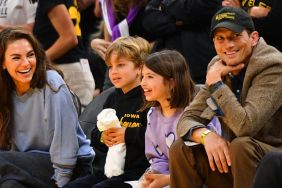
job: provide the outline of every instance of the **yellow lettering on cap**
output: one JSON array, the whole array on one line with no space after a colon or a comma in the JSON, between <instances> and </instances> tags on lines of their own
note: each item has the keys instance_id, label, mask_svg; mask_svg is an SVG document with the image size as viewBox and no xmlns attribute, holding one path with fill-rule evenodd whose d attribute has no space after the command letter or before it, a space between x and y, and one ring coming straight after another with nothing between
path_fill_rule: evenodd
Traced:
<instances>
[{"instance_id":1,"label":"yellow lettering on cap","mask_svg":"<svg viewBox=\"0 0 282 188\"><path fill-rule=\"evenodd\" d=\"M222 19L233 19L234 21L235 17L235 13L225 12L227 13L222 13L217 15L215 18L216 21L220 21Z\"/></svg>"},{"instance_id":2,"label":"yellow lettering on cap","mask_svg":"<svg viewBox=\"0 0 282 188\"><path fill-rule=\"evenodd\" d=\"M250 7L256 6L255 5L255 0L249 0L248 5Z\"/></svg>"}]
</instances>

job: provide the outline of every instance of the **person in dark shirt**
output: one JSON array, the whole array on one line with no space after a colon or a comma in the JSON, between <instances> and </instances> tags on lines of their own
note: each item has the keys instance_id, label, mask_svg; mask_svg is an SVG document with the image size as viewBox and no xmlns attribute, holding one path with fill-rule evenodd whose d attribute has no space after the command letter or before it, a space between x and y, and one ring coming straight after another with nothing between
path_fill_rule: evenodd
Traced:
<instances>
[{"instance_id":1,"label":"person in dark shirt","mask_svg":"<svg viewBox=\"0 0 282 188\"><path fill-rule=\"evenodd\" d=\"M80 14L75 0L33 0L38 2L33 31L34 34L46 51L47 56L57 67L63 71L64 75L64 79L72 91L76 93L80 100L83 107L90 103L93 98L95 83L89 65L86 51L82 42L82 36L80 26Z\"/></svg>"},{"instance_id":2,"label":"person in dark shirt","mask_svg":"<svg viewBox=\"0 0 282 188\"><path fill-rule=\"evenodd\" d=\"M205 84L205 76L208 64L215 55L215 51L212 42L209 37L210 22L213 15L221 6L221 0L212 0L208 1L204 0L183 0L179 1L171 0L151 0L147 5L144 12L142 22L146 30L155 41L153 52L162 50L163 49L171 49L176 50L184 56L190 67L192 78L197 84Z\"/></svg>"},{"instance_id":3,"label":"person in dark shirt","mask_svg":"<svg viewBox=\"0 0 282 188\"><path fill-rule=\"evenodd\" d=\"M282 1L280 0L243 0L245 1L239 0L224 0L222 3L223 6L231 6L240 7L240 6L248 12L252 18L254 22L256 29L268 44L273 46L279 50L280 51L282 51L282 40L281 35L282 31L282 27L278 27L281 21L282 13Z\"/></svg>"},{"instance_id":4,"label":"person in dark shirt","mask_svg":"<svg viewBox=\"0 0 282 188\"><path fill-rule=\"evenodd\" d=\"M240 7L225 6L213 16L211 24L211 34L217 54L210 62L206 77L206 84L196 96L191 104L187 107L179 121L177 128L179 138L170 149L170 188L179 188L184 187L199 188L203 186L221 188L231 187L238 188L251 188L257 166L265 154L275 151L281 151L282 141L281 126L282 118L282 79L282 53L265 42L259 35L249 14ZM211 130L206 126L213 117L218 117L222 130L220 134ZM187 147L184 142L195 142L197 145Z\"/></svg>"},{"instance_id":5,"label":"person in dark shirt","mask_svg":"<svg viewBox=\"0 0 282 188\"><path fill-rule=\"evenodd\" d=\"M91 141L96 154L93 164L94 170L94 174L74 181L65 186L65 188L84 187L82 188L113 187L131 187L130 185L123 182L125 181L138 180L147 168L148 168L149 164L145 156L145 134L147 123L147 110L140 112L139 111L143 104L142 89L140 85L141 81L141 70L145 57L150 53L150 46L147 41L139 37L127 37L122 37L117 39L109 46L105 55L105 60L109 68L109 77L115 87L115 91L110 95L104 104L102 108L111 108L116 110L116 114L120 121L121 128L112 128L102 132L100 132L96 126L92 132ZM104 169L107 152L109 147L121 143L125 143L126 147L125 165L123 174L109 178L104 175Z\"/></svg>"}]
</instances>

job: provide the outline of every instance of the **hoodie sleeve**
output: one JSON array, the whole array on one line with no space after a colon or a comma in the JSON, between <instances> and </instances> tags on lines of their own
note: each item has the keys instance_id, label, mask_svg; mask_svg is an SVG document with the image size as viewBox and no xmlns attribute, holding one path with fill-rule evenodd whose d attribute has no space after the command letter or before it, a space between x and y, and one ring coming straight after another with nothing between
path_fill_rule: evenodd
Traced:
<instances>
[{"instance_id":1,"label":"hoodie sleeve","mask_svg":"<svg viewBox=\"0 0 282 188\"><path fill-rule=\"evenodd\" d=\"M59 89L58 92L53 94L52 99L52 105L50 111L54 117L54 127L52 140L51 145L49 150L54 169L54 175L52 178L56 181L58 186L61 187L65 185L71 178L73 170L76 164L77 158L77 153L79 149L79 146L76 131L79 126L78 118L75 107L72 100L71 95L66 85L62 85Z\"/></svg>"},{"instance_id":2,"label":"hoodie sleeve","mask_svg":"<svg viewBox=\"0 0 282 188\"><path fill-rule=\"evenodd\" d=\"M76 109L73 102L72 97L68 88L61 76L55 71L47 71L47 78L48 86L46 86L45 93L46 110L45 121L50 121L49 124L52 124L52 128L50 131L50 139L51 141L49 151L52 164L53 164L54 172L52 179L54 179L59 187L63 186L70 181L77 159L77 155L79 148L77 133L77 129L80 127L79 123Z\"/></svg>"}]
</instances>

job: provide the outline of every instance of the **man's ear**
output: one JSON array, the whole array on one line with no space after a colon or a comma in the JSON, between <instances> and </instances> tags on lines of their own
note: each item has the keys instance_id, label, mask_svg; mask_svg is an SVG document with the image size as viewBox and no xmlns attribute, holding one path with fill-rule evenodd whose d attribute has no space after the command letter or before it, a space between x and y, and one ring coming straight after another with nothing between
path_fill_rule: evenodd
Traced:
<instances>
[{"instance_id":1,"label":"man's ear","mask_svg":"<svg viewBox=\"0 0 282 188\"><path fill-rule=\"evenodd\" d=\"M250 35L250 37L252 40L252 46L256 46L259 40L259 33L257 31L253 31Z\"/></svg>"}]
</instances>

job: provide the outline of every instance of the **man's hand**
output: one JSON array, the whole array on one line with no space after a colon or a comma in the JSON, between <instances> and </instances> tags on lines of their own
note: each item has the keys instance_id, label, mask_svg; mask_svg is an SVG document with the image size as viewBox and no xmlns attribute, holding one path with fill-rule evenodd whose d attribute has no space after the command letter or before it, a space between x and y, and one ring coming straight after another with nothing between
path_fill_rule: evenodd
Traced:
<instances>
[{"instance_id":1,"label":"man's hand","mask_svg":"<svg viewBox=\"0 0 282 188\"><path fill-rule=\"evenodd\" d=\"M215 62L209 69L206 76L206 84L209 86L217 82L223 80L221 79L229 73L231 73L234 75L238 74L244 67L244 63L232 66L226 65L221 61L223 60L218 60L220 61Z\"/></svg>"},{"instance_id":2,"label":"man's hand","mask_svg":"<svg viewBox=\"0 0 282 188\"><path fill-rule=\"evenodd\" d=\"M214 132L210 132L204 139L205 139L205 143L204 145L208 158L210 166L213 171L216 171L216 166L220 173L228 173L228 167L231 166L231 162L230 155L229 147L230 143Z\"/></svg>"},{"instance_id":3,"label":"man's hand","mask_svg":"<svg viewBox=\"0 0 282 188\"><path fill-rule=\"evenodd\" d=\"M142 180L141 184L141 188L162 188L168 185L169 185L170 181L170 175L162 174L156 174L146 173L148 174L144 174L144 180Z\"/></svg>"},{"instance_id":4,"label":"man's hand","mask_svg":"<svg viewBox=\"0 0 282 188\"><path fill-rule=\"evenodd\" d=\"M214 171L216 170L216 166L220 173L226 172L225 173L229 172L228 171L228 167L231 166L231 162L230 155L229 147L230 143L221 137L221 136L214 132L211 132L208 134L203 138L205 140L201 140L201 136L203 132L207 130L206 128L199 128L194 130L191 136L191 140L198 143L204 142L205 151L206 151L211 169Z\"/></svg>"}]
</instances>

